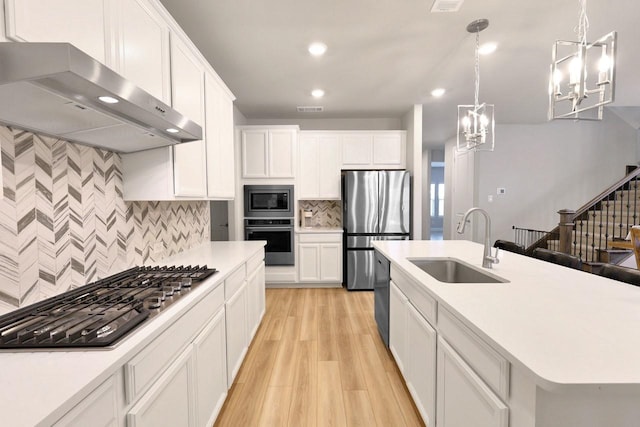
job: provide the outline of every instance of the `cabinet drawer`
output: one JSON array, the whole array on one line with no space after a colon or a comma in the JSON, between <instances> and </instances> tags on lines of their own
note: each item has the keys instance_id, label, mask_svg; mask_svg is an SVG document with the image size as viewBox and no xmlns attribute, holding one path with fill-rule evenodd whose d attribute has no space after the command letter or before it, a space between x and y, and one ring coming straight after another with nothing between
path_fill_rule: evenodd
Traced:
<instances>
[{"instance_id":1,"label":"cabinet drawer","mask_svg":"<svg viewBox=\"0 0 640 427\"><path fill-rule=\"evenodd\" d=\"M197 304L176 321L156 339L133 358L124 365L125 385L125 394L127 403L131 403L138 399L143 392L153 383L176 356L195 336L210 317L224 305L224 291L222 286L218 286Z\"/></svg>"},{"instance_id":2,"label":"cabinet drawer","mask_svg":"<svg viewBox=\"0 0 640 427\"><path fill-rule=\"evenodd\" d=\"M340 243L342 240L342 233L326 233L328 234L320 233L299 233L298 235L299 243Z\"/></svg>"},{"instance_id":3,"label":"cabinet drawer","mask_svg":"<svg viewBox=\"0 0 640 427\"><path fill-rule=\"evenodd\" d=\"M246 272L247 274L251 274L253 272L263 263L264 259L264 251L262 250L257 254L255 255L247 261L246 266Z\"/></svg>"},{"instance_id":4,"label":"cabinet drawer","mask_svg":"<svg viewBox=\"0 0 640 427\"><path fill-rule=\"evenodd\" d=\"M432 325L436 325L437 313L437 301L430 295L428 293L423 285L416 282L402 273L393 265L391 267L391 278L412 304L425 318Z\"/></svg>"},{"instance_id":5,"label":"cabinet drawer","mask_svg":"<svg viewBox=\"0 0 640 427\"><path fill-rule=\"evenodd\" d=\"M246 264L243 264L230 275L225 281L224 288L225 300L229 300L241 287L245 280L246 276Z\"/></svg>"},{"instance_id":6,"label":"cabinet drawer","mask_svg":"<svg viewBox=\"0 0 640 427\"><path fill-rule=\"evenodd\" d=\"M503 400L507 400L509 392L509 362L473 332L451 313L447 309L441 308L438 319L438 328L440 332L446 339L475 371Z\"/></svg>"}]
</instances>

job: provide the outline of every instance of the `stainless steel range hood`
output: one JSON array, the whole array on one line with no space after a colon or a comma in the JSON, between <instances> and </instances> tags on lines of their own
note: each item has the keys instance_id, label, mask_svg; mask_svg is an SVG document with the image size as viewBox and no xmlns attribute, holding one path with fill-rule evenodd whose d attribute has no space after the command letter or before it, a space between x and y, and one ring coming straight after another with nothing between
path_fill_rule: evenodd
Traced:
<instances>
[{"instance_id":1,"label":"stainless steel range hood","mask_svg":"<svg viewBox=\"0 0 640 427\"><path fill-rule=\"evenodd\" d=\"M200 126L75 47L67 43L31 43L5 42L0 44L0 123L113 151L127 153L202 139L202 130Z\"/></svg>"}]
</instances>

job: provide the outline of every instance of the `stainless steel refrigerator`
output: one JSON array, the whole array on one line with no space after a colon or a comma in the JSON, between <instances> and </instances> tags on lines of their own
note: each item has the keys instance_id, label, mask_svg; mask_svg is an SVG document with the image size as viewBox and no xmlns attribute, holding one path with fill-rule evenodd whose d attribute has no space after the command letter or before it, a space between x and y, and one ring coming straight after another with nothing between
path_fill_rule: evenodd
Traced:
<instances>
[{"instance_id":1,"label":"stainless steel refrigerator","mask_svg":"<svg viewBox=\"0 0 640 427\"><path fill-rule=\"evenodd\" d=\"M406 171L344 171L342 175L342 193L344 237L344 282L349 290L374 290L374 278L375 264L372 244L373 240L408 240L410 231L410 215L411 195L410 174Z\"/></svg>"}]
</instances>

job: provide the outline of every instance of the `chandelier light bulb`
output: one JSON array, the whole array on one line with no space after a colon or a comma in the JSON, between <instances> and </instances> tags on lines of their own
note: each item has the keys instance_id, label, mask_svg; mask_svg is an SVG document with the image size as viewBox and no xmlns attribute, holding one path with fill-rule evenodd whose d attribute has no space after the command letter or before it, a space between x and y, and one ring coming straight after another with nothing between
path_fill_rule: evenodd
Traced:
<instances>
[{"instance_id":1,"label":"chandelier light bulb","mask_svg":"<svg viewBox=\"0 0 640 427\"><path fill-rule=\"evenodd\" d=\"M486 127L489 123L489 121L486 115L484 114L483 113L480 117L480 123L482 128L486 128Z\"/></svg>"},{"instance_id":2,"label":"chandelier light bulb","mask_svg":"<svg viewBox=\"0 0 640 427\"><path fill-rule=\"evenodd\" d=\"M571 61L569 65L570 83L572 85L579 84L580 80L580 76L582 67L582 61L580 57L576 56Z\"/></svg>"},{"instance_id":3,"label":"chandelier light bulb","mask_svg":"<svg viewBox=\"0 0 640 427\"><path fill-rule=\"evenodd\" d=\"M598 66L600 72L608 72L611 66L611 61L609 56L605 53L603 53L599 61Z\"/></svg>"}]
</instances>

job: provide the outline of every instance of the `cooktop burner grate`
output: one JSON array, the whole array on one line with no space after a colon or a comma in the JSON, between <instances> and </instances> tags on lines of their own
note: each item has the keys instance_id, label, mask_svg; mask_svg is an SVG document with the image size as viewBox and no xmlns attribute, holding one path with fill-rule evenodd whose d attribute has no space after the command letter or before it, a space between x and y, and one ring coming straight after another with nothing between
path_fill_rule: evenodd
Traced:
<instances>
[{"instance_id":1,"label":"cooktop burner grate","mask_svg":"<svg viewBox=\"0 0 640 427\"><path fill-rule=\"evenodd\" d=\"M94 347L110 346L144 321L153 317L176 301L216 271L205 266L165 266L163 267L135 267L29 306L17 310L0 317L0 349Z\"/></svg>"}]
</instances>

